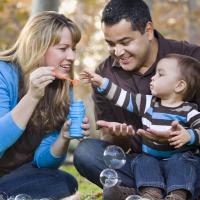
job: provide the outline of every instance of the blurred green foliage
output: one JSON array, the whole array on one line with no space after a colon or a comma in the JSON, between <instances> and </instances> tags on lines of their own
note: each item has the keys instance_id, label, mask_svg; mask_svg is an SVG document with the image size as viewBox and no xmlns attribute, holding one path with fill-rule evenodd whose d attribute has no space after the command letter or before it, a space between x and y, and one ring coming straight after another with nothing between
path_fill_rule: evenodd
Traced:
<instances>
[{"instance_id":1,"label":"blurred green foliage","mask_svg":"<svg viewBox=\"0 0 200 200\"><path fill-rule=\"evenodd\" d=\"M16 39L19 34L20 31L26 22L29 16L29 5L31 5L27 3L27 1L7 0L0 0L0 28L1 26L0 33L0 50L5 49L12 45Z\"/></svg>"}]
</instances>

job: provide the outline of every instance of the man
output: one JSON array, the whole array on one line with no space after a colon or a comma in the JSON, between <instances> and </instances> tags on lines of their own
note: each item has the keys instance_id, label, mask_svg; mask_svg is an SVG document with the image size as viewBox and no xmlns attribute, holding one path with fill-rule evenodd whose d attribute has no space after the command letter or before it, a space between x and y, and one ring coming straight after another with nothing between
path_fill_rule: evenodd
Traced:
<instances>
[{"instance_id":1,"label":"man","mask_svg":"<svg viewBox=\"0 0 200 200\"><path fill-rule=\"evenodd\" d=\"M171 53L175 53L187 55L194 57L200 60L200 47L186 42L170 40L163 37L159 32L154 29L148 6L141 0L134 1L128 0L110 0L103 10L102 19L102 28L104 36L109 48L110 56L103 62L99 66L96 71L103 77L107 77L113 82L117 84L122 88L130 92L146 94L150 94L150 89L149 85L151 78L154 74L156 65L160 59ZM101 129L103 140L93 139L87 139L81 142L77 148L74 157L74 163L80 174L102 188L99 178L100 172L107 167L103 160L103 150L110 144L116 144L122 146L126 150L131 149L131 152L140 152L140 144L139 137L132 137L134 131L141 127L141 122L139 118L133 114L123 110L115 106L94 90L94 99L97 118L97 124ZM131 168L131 163L135 155L129 153L127 156L127 161L125 166L117 171L120 179L121 190L113 189L109 189L110 195L104 191L104 199L125 199L127 195L134 192L126 188L134 188L135 186ZM140 135L157 139L168 139L168 133L164 134L153 131L149 132L141 129ZM180 131L184 128L179 124L171 129ZM198 95L195 99L190 99L200 105L200 99Z\"/></svg>"}]
</instances>

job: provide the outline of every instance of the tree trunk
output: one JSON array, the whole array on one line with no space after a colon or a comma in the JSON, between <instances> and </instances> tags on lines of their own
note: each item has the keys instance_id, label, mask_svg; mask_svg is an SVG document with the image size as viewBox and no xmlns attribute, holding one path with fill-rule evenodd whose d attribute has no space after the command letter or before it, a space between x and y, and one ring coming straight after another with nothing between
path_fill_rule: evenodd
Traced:
<instances>
[{"instance_id":1,"label":"tree trunk","mask_svg":"<svg viewBox=\"0 0 200 200\"><path fill-rule=\"evenodd\" d=\"M53 11L58 11L59 6L60 2L59 0L32 0L32 6L31 15L34 15L39 12L44 11L52 10Z\"/></svg>"}]
</instances>

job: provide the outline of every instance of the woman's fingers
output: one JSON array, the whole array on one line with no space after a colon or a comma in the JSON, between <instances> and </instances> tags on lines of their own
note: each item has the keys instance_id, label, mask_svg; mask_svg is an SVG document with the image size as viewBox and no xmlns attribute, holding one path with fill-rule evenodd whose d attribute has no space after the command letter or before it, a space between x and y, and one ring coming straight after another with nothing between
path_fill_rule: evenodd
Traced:
<instances>
[{"instance_id":1,"label":"woman's fingers","mask_svg":"<svg viewBox=\"0 0 200 200\"><path fill-rule=\"evenodd\" d=\"M81 126L82 130L83 128L82 134L85 136L89 136L90 134L90 130L89 132L90 126L88 117L85 117L83 120L83 122Z\"/></svg>"},{"instance_id":2,"label":"woman's fingers","mask_svg":"<svg viewBox=\"0 0 200 200\"><path fill-rule=\"evenodd\" d=\"M89 130L90 128L90 124L88 123L84 124L82 124L81 127L85 130Z\"/></svg>"},{"instance_id":3,"label":"woman's fingers","mask_svg":"<svg viewBox=\"0 0 200 200\"><path fill-rule=\"evenodd\" d=\"M88 117L84 117L83 122L84 123L89 123L89 118Z\"/></svg>"},{"instance_id":4,"label":"woman's fingers","mask_svg":"<svg viewBox=\"0 0 200 200\"><path fill-rule=\"evenodd\" d=\"M89 120L88 117L84 117L84 119L83 119L81 127L85 130L89 130L90 128Z\"/></svg>"},{"instance_id":5,"label":"woman's fingers","mask_svg":"<svg viewBox=\"0 0 200 200\"><path fill-rule=\"evenodd\" d=\"M40 67L35 70L30 74L30 78L33 79L38 79L44 76L51 76L55 77L53 72L54 68L55 67L51 67L45 66L47 67Z\"/></svg>"},{"instance_id":6,"label":"woman's fingers","mask_svg":"<svg viewBox=\"0 0 200 200\"><path fill-rule=\"evenodd\" d=\"M53 67L39 67L30 74L29 81L30 79L29 88L29 95L30 93L32 97L39 99L44 96L45 88L45 87L51 83L55 80L55 76L53 74Z\"/></svg>"},{"instance_id":7,"label":"woman's fingers","mask_svg":"<svg viewBox=\"0 0 200 200\"><path fill-rule=\"evenodd\" d=\"M61 130L61 133L64 138L69 139L70 139L70 135L68 129L69 131L69 127L71 123L71 120L70 119L66 121L63 126Z\"/></svg>"},{"instance_id":8,"label":"woman's fingers","mask_svg":"<svg viewBox=\"0 0 200 200\"><path fill-rule=\"evenodd\" d=\"M38 85L43 83L44 82L48 82L46 81L53 80L51 81L55 80L55 77L53 76L45 75L47 76L42 76L39 78L33 79L32 82L34 85Z\"/></svg>"},{"instance_id":9,"label":"woman's fingers","mask_svg":"<svg viewBox=\"0 0 200 200\"><path fill-rule=\"evenodd\" d=\"M82 130L82 134L85 136L89 136L90 134L89 130L84 130L83 132Z\"/></svg>"},{"instance_id":10,"label":"woman's fingers","mask_svg":"<svg viewBox=\"0 0 200 200\"><path fill-rule=\"evenodd\" d=\"M52 67L41 67L37 69L30 74L30 82L35 85L38 85L44 82L51 80L55 80L55 77L52 72L53 71Z\"/></svg>"}]
</instances>

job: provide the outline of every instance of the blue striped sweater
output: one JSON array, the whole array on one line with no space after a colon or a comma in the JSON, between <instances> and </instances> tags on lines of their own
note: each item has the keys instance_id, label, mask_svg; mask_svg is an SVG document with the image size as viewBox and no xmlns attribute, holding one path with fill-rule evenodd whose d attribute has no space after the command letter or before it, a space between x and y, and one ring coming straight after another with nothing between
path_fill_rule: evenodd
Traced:
<instances>
[{"instance_id":1,"label":"blue striped sweater","mask_svg":"<svg viewBox=\"0 0 200 200\"><path fill-rule=\"evenodd\" d=\"M186 128L191 136L191 140L189 143L178 149L176 149L168 144L168 142L160 142L152 140L146 138L142 138L142 148L143 152L159 158L168 158L173 154L178 152L182 152L197 148L200 143L200 114L197 109L197 105L187 102L185 102L181 105L177 107L166 107L161 105L160 99L151 95L134 94L126 91L119 87L115 84L110 81L106 78L103 79L103 86L96 89L104 95L116 105L136 114L142 118L143 129L151 128L152 129L162 131L170 129L172 121L177 121L185 128Z\"/></svg>"}]
</instances>

